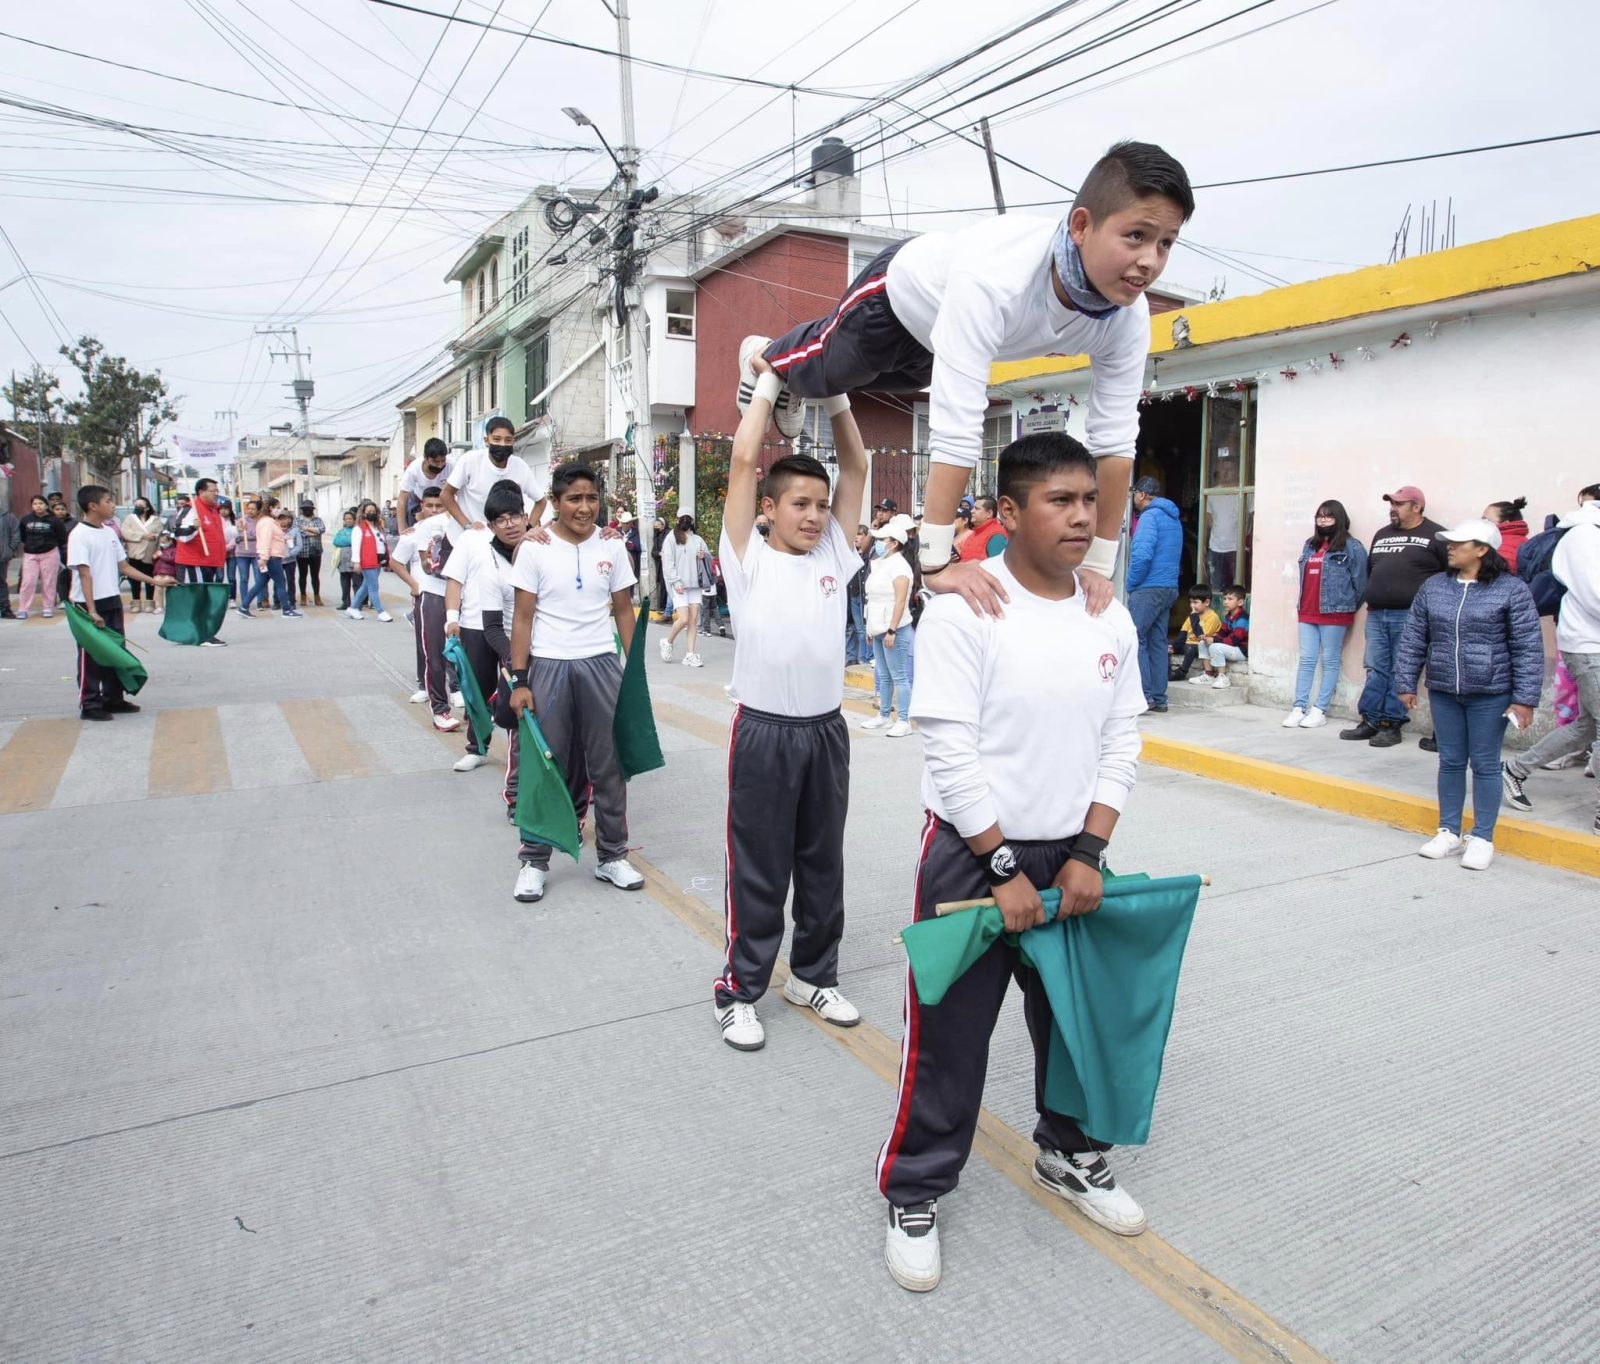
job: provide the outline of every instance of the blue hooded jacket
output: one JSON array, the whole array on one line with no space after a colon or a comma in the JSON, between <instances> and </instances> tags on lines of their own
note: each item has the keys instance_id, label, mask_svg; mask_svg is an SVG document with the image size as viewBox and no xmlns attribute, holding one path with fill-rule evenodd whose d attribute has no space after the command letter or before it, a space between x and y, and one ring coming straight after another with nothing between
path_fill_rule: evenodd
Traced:
<instances>
[{"instance_id":1,"label":"blue hooded jacket","mask_svg":"<svg viewBox=\"0 0 1600 1364\"><path fill-rule=\"evenodd\" d=\"M1131 546L1125 589L1130 592L1144 588L1178 588L1183 539L1178 507L1166 498L1155 498L1141 514Z\"/></svg>"}]
</instances>

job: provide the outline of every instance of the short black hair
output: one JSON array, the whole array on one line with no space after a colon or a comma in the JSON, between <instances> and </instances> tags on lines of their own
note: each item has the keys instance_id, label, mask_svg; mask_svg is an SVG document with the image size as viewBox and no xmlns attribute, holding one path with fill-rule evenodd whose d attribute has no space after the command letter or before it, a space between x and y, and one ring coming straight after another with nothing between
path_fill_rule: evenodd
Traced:
<instances>
[{"instance_id":1,"label":"short black hair","mask_svg":"<svg viewBox=\"0 0 1600 1364\"><path fill-rule=\"evenodd\" d=\"M489 418L484 429L485 438L494 431L503 429L515 433L515 425L509 417L501 415Z\"/></svg>"},{"instance_id":2,"label":"short black hair","mask_svg":"<svg viewBox=\"0 0 1600 1364\"><path fill-rule=\"evenodd\" d=\"M196 495L200 494L209 488L217 486L217 480L209 478L202 478L196 482L194 491Z\"/></svg>"},{"instance_id":3,"label":"short black hair","mask_svg":"<svg viewBox=\"0 0 1600 1364\"><path fill-rule=\"evenodd\" d=\"M1242 600L1246 600L1248 596L1247 588L1240 584L1235 583L1229 585L1223 589L1223 596L1234 596Z\"/></svg>"},{"instance_id":4,"label":"short black hair","mask_svg":"<svg viewBox=\"0 0 1600 1364\"><path fill-rule=\"evenodd\" d=\"M1000 496L1008 497L1020 507L1025 507L1032 485L1051 473L1072 468L1081 468L1094 477L1096 473L1096 461L1080 442L1064 432L1043 432L1023 436L1005 447L999 454L997 490Z\"/></svg>"},{"instance_id":5,"label":"short black hair","mask_svg":"<svg viewBox=\"0 0 1600 1364\"><path fill-rule=\"evenodd\" d=\"M1595 483L1586 486L1578 491L1579 498L1589 498L1595 500L1600 500L1600 483Z\"/></svg>"},{"instance_id":6,"label":"short black hair","mask_svg":"<svg viewBox=\"0 0 1600 1364\"><path fill-rule=\"evenodd\" d=\"M1528 504L1528 498L1520 497L1512 500L1498 501L1491 504L1499 511L1502 520L1518 520L1523 518L1523 513Z\"/></svg>"},{"instance_id":7,"label":"short black hair","mask_svg":"<svg viewBox=\"0 0 1600 1364\"><path fill-rule=\"evenodd\" d=\"M522 488L515 480L503 479L497 481L491 488L485 499L483 516L485 521L491 523L500 516L521 513L524 509L525 502Z\"/></svg>"},{"instance_id":8,"label":"short black hair","mask_svg":"<svg viewBox=\"0 0 1600 1364\"><path fill-rule=\"evenodd\" d=\"M1202 599L1209 603L1213 595L1211 587L1204 583L1196 583L1188 590L1187 599L1192 601Z\"/></svg>"},{"instance_id":9,"label":"short black hair","mask_svg":"<svg viewBox=\"0 0 1600 1364\"><path fill-rule=\"evenodd\" d=\"M560 466L552 473L550 491L552 498L559 498L574 482L586 480L598 488L600 481L595 470L587 465L574 461Z\"/></svg>"},{"instance_id":10,"label":"short black hair","mask_svg":"<svg viewBox=\"0 0 1600 1364\"><path fill-rule=\"evenodd\" d=\"M444 457L448 458L449 447L441 438L433 437L426 441L423 448L423 455L427 458Z\"/></svg>"},{"instance_id":11,"label":"short black hair","mask_svg":"<svg viewBox=\"0 0 1600 1364\"><path fill-rule=\"evenodd\" d=\"M830 486L827 470L821 462L808 455L790 454L775 461L768 470L762 484L761 496L778 501L791 483L800 478L820 479L826 486Z\"/></svg>"},{"instance_id":12,"label":"short black hair","mask_svg":"<svg viewBox=\"0 0 1600 1364\"><path fill-rule=\"evenodd\" d=\"M994 516L998 511L997 500L993 497L986 495L981 495L976 498L974 502L974 507L981 507Z\"/></svg>"},{"instance_id":13,"label":"short black hair","mask_svg":"<svg viewBox=\"0 0 1600 1364\"><path fill-rule=\"evenodd\" d=\"M429 485L422 490L420 500L432 497L438 497L442 496L442 488L438 485Z\"/></svg>"},{"instance_id":14,"label":"short black hair","mask_svg":"<svg viewBox=\"0 0 1600 1364\"><path fill-rule=\"evenodd\" d=\"M1148 143L1126 140L1117 142L1097 161L1085 178L1076 196L1074 208L1086 208L1092 220L1101 221L1142 198L1156 195L1165 198L1178 207L1185 223L1192 217L1196 205L1185 168L1161 147Z\"/></svg>"},{"instance_id":15,"label":"short black hair","mask_svg":"<svg viewBox=\"0 0 1600 1364\"><path fill-rule=\"evenodd\" d=\"M112 496L110 490L104 486L96 485L89 485L80 489L77 494L77 500L80 510L86 512L90 507L104 498Z\"/></svg>"},{"instance_id":16,"label":"short black hair","mask_svg":"<svg viewBox=\"0 0 1600 1364\"><path fill-rule=\"evenodd\" d=\"M1335 499L1329 499L1320 504L1314 516L1312 533L1305 544L1313 549L1321 542L1328 551L1337 552L1347 549L1351 520L1346 509L1341 502ZM1324 538L1320 529L1315 523L1315 518L1330 516L1335 523L1331 532Z\"/></svg>"}]
</instances>

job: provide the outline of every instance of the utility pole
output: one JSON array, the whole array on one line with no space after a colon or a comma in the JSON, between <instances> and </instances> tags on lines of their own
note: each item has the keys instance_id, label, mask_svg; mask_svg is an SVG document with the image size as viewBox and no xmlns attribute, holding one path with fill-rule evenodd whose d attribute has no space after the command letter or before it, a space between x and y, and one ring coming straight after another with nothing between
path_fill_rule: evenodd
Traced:
<instances>
[{"instance_id":1,"label":"utility pole","mask_svg":"<svg viewBox=\"0 0 1600 1364\"><path fill-rule=\"evenodd\" d=\"M297 328L255 328L257 335L290 336L292 349L285 351L268 351L273 358L294 359L296 378L288 385L300 409L300 435L305 444L308 482L314 486L315 472L315 457L312 450L309 422L309 405L315 390L314 381L305 374L301 361L312 358L309 350L302 351L299 346ZM298 473L291 474L297 506L303 494Z\"/></svg>"},{"instance_id":2,"label":"utility pole","mask_svg":"<svg viewBox=\"0 0 1600 1364\"><path fill-rule=\"evenodd\" d=\"M228 438L234 471L234 484L231 494L237 499L241 490L242 474L238 450L234 432L234 424L239 415L236 410L214 411L214 419L219 420L226 418L228 425Z\"/></svg>"},{"instance_id":3,"label":"utility pole","mask_svg":"<svg viewBox=\"0 0 1600 1364\"><path fill-rule=\"evenodd\" d=\"M1000 215L1005 215L1006 211L997 162L994 150L988 117L984 116L979 122L979 129L981 134L989 169L996 211Z\"/></svg>"}]
</instances>

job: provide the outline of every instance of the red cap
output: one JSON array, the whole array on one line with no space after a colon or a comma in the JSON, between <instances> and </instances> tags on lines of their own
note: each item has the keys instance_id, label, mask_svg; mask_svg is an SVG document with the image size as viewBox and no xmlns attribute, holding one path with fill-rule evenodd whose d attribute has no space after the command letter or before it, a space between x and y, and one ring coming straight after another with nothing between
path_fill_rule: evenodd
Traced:
<instances>
[{"instance_id":1,"label":"red cap","mask_svg":"<svg viewBox=\"0 0 1600 1364\"><path fill-rule=\"evenodd\" d=\"M1425 507L1426 497L1419 488L1406 484L1393 493L1384 495L1383 500L1390 503L1405 502L1415 502L1420 507Z\"/></svg>"}]
</instances>

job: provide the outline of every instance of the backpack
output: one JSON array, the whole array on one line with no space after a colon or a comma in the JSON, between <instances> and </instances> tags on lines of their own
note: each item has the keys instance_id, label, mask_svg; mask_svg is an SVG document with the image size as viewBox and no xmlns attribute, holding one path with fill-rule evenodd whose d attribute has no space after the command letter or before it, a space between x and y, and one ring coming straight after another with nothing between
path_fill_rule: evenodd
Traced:
<instances>
[{"instance_id":1,"label":"backpack","mask_svg":"<svg viewBox=\"0 0 1600 1364\"><path fill-rule=\"evenodd\" d=\"M1558 526L1527 539L1517 552L1517 576L1527 583L1533 596L1537 610L1541 616L1557 616L1567 589L1555 576L1551 567L1556 546L1570 527Z\"/></svg>"}]
</instances>

